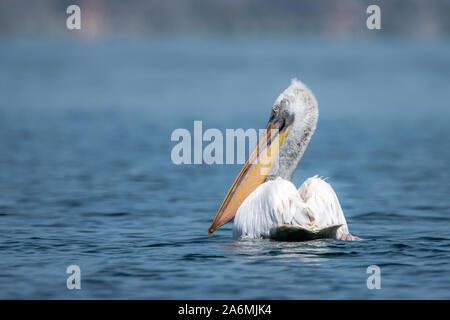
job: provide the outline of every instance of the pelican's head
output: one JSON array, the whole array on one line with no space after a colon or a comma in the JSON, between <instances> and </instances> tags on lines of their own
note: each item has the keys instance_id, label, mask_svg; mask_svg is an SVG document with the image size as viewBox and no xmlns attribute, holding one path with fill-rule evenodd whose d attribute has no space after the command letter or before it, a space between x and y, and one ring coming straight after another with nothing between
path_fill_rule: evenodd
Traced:
<instances>
[{"instance_id":1,"label":"pelican's head","mask_svg":"<svg viewBox=\"0 0 450 320\"><path fill-rule=\"evenodd\" d=\"M271 118L274 115L279 117L281 119L285 120L287 125L291 125L296 120L302 122L305 120L316 124L318 116L318 108L316 99L310 90L303 83L296 79L293 79L290 86L283 92L279 96L275 101L272 110ZM279 111L274 114L274 110L278 109Z\"/></svg>"},{"instance_id":2,"label":"pelican's head","mask_svg":"<svg viewBox=\"0 0 450 320\"><path fill-rule=\"evenodd\" d=\"M315 129L318 117L318 109L316 99L309 89L300 81L293 79L290 86L276 99L272 107L269 121L264 135L260 137L258 144L241 170L222 203L208 231L210 235L218 228L233 219L239 207L245 199L249 195L260 185L268 179L279 177L290 179Z\"/></svg>"}]
</instances>

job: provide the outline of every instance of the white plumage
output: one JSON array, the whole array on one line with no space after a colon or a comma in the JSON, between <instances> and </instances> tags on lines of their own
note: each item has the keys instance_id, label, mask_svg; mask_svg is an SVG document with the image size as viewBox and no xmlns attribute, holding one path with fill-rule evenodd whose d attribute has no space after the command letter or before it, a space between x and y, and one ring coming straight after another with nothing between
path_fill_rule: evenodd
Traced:
<instances>
[{"instance_id":1,"label":"white plumage","mask_svg":"<svg viewBox=\"0 0 450 320\"><path fill-rule=\"evenodd\" d=\"M356 239L349 234L346 221L338 199L334 191L328 183L318 177L314 176L306 180L297 191L292 182L279 178L264 183L248 196L240 206L235 216L233 230L233 238L269 238L272 228L285 225L297 226L316 231L335 225L343 225L336 232L333 238L338 239Z\"/></svg>"}]
</instances>

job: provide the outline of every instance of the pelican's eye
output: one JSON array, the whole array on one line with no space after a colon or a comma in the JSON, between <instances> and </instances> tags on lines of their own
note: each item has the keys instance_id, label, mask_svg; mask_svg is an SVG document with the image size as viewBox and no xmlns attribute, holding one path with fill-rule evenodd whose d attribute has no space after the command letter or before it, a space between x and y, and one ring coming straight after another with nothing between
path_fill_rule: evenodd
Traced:
<instances>
[{"instance_id":1,"label":"pelican's eye","mask_svg":"<svg viewBox=\"0 0 450 320\"><path fill-rule=\"evenodd\" d=\"M274 105L272 109L274 114L277 114L279 111L279 106L278 105Z\"/></svg>"}]
</instances>

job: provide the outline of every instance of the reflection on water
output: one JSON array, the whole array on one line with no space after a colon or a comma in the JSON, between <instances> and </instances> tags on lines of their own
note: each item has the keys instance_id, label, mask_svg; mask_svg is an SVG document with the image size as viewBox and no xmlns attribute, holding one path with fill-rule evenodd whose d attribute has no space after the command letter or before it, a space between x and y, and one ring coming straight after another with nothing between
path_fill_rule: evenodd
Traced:
<instances>
[{"instance_id":1,"label":"reflection on water","mask_svg":"<svg viewBox=\"0 0 450 320\"><path fill-rule=\"evenodd\" d=\"M345 253L333 252L330 246L337 241L329 240L319 240L304 242L296 242L292 243L288 242L279 242L263 239L244 239L246 240L233 241L222 249L232 254L238 254L248 258L257 260L261 259L263 260L270 256L270 259L276 259L282 261L298 261L310 266L323 264L328 260L325 256L332 255L339 255Z\"/></svg>"},{"instance_id":2,"label":"reflection on water","mask_svg":"<svg viewBox=\"0 0 450 320\"><path fill-rule=\"evenodd\" d=\"M257 40L204 39L152 40L125 42L115 41L96 45L50 41L13 40L0 42L0 289L0 298L100 298L211 299L386 298L450 298L449 265L450 238L448 232L450 205L450 135L448 123L448 84L450 80L450 46L446 44L427 45L387 42L334 44L303 39ZM321 113L317 130L293 179L297 186L308 177L318 174L329 178L341 201L351 233L365 240L354 242L325 240L296 243L282 243L266 240L231 241L231 225L226 225L209 237L207 229L220 203L240 168L236 166L218 165L176 166L170 162L170 133L177 128L191 128L194 120L203 119L204 128L258 128L266 125L272 101L295 75L306 82L317 96ZM80 265L82 291L66 290L66 267L72 264ZM368 290L366 268L373 263L381 267L382 290Z\"/></svg>"}]
</instances>

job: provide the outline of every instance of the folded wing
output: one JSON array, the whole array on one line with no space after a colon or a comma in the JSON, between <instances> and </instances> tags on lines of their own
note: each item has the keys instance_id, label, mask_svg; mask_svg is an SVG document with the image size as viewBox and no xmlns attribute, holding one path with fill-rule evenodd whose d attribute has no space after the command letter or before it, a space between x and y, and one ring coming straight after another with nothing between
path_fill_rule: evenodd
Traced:
<instances>
[{"instance_id":1,"label":"folded wing","mask_svg":"<svg viewBox=\"0 0 450 320\"><path fill-rule=\"evenodd\" d=\"M336 194L330 184L316 176L308 178L301 186L298 190L301 200L307 208L311 218L311 228L316 230L335 225L343 225L337 231L336 238L345 238L345 235L349 233L345 217Z\"/></svg>"},{"instance_id":2,"label":"folded wing","mask_svg":"<svg viewBox=\"0 0 450 320\"><path fill-rule=\"evenodd\" d=\"M233 233L233 238L274 238L280 240L292 240L297 241L321 238L354 239L349 233L347 224L336 194L329 184L316 176L306 180L298 190L291 182L280 178L262 184L246 198L237 211L234 222Z\"/></svg>"}]
</instances>

